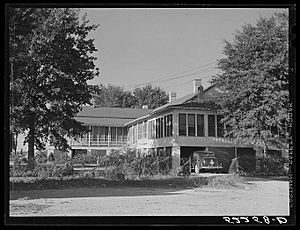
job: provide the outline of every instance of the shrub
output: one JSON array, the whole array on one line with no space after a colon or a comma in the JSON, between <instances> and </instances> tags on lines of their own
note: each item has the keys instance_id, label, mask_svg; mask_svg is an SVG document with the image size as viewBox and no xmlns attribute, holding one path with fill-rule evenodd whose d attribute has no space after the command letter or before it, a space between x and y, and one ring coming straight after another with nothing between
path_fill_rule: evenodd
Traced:
<instances>
[{"instance_id":1,"label":"shrub","mask_svg":"<svg viewBox=\"0 0 300 230\"><path fill-rule=\"evenodd\" d=\"M75 164L83 164L81 165L90 164L96 164L97 162L97 156L95 155L79 154L75 154L77 155L73 156L72 163Z\"/></svg>"},{"instance_id":2,"label":"shrub","mask_svg":"<svg viewBox=\"0 0 300 230\"><path fill-rule=\"evenodd\" d=\"M116 179L121 180L126 178L127 179L136 177L147 176L153 176L159 174L165 175L171 173L171 163L172 157L160 157L156 156L144 155L137 154L134 149L122 149L113 151L108 155L102 158L101 159L100 165L102 165L106 168L105 173L105 177L108 179Z\"/></svg>"},{"instance_id":3,"label":"shrub","mask_svg":"<svg viewBox=\"0 0 300 230\"><path fill-rule=\"evenodd\" d=\"M237 174L231 174L227 175L221 176L216 176L209 178L208 179L208 185L214 187L235 187L239 185L244 182L244 179Z\"/></svg>"},{"instance_id":4,"label":"shrub","mask_svg":"<svg viewBox=\"0 0 300 230\"><path fill-rule=\"evenodd\" d=\"M287 170L285 169L285 165L286 165L288 161L285 158L277 156L268 155L266 156L258 157L256 161L256 174L259 175L274 176L287 175Z\"/></svg>"}]
</instances>

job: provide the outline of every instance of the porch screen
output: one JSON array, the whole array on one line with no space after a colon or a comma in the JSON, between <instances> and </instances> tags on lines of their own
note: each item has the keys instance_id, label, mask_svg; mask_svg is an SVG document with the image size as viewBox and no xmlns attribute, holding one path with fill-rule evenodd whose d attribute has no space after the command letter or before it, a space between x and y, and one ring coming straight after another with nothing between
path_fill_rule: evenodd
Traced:
<instances>
[{"instance_id":1,"label":"porch screen","mask_svg":"<svg viewBox=\"0 0 300 230\"><path fill-rule=\"evenodd\" d=\"M188 136L195 136L195 114L188 114Z\"/></svg>"},{"instance_id":2,"label":"porch screen","mask_svg":"<svg viewBox=\"0 0 300 230\"><path fill-rule=\"evenodd\" d=\"M204 115L202 114L197 114L197 136L201 136L201 137L205 136L204 133Z\"/></svg>"},{"instance_id":3,"label":"porch screen","mask_svg":"<svg viewBox=\"0 0 300 230\"><path fill-rule=\"evenodd\" d=\"M99 134L99 127L97 126L92 126L92 136L93 140L96 140Z\"/></svg>"},{"instance_id":4,"label":"porch screen","mask_svg":"<svg viewBox=\"0 0 300 230\"><path fill-rule=\"evenodd\" d=\"M182 136L186 136L186 114L179 114L179 135Z\"/></svg>"},{"instance_id":5,"label":"porch screen","mask_svg":"<svg viewBox=\"0 0 300 230\"><path fill-rule=\"evenodd\" d=\"M111 139L112 141L116 141L116 127L111 127Z\"/></svg>"},{"instance_id":6,"label":"porch screen","mask_svg":"<svg viewBox=\"0 0 300 230\"><path fill-rule=\"evenodd\" d=\"M167 137L172 136L172 125L173 127L172 120L172 114L170 115L164 116L164 120L165 136Z\"/></svg>"},{"instance_id":7,"label":"porch screen","mask_svg":"<svg viewBox=\"0 0 300 230\"><path fill-rule=\"evenodd\" d=\"M211 136L215 137L215 115L208 115L208 136Z\"/></svg>"},{"instance_id":8,"label":"porch screen","mask_svg":"<svg viewBox=\"0 0 300 230\"><path fill-rule=\"evenodd\" d=\"M100 128L99 126L100 132L99 131L100 134L100 140L103 141L107 141L108 139L108 127L101 126Z\"/></svg>"},{"instance_id":9,"label":"porch screen","mask_svg":"<svg viewBox=\"0 0 300 230\"><path fill-rule=\"evenodd\" d=\"M223 137L224 135L224 124L221 123L222 116L218 115L217 116L217 137Z\"/></svg>"},{"instance_id":10,"label":"porch screen","mask_svg":"<svg viewBox=\"0 0 300 230\"><path fill-rule=\"evenodd\" d=\"M123 136L122 131L123 133L123 128L121 127L117 127L117 141L122 141L123 140Z\"/></svg>"}]
</instances>

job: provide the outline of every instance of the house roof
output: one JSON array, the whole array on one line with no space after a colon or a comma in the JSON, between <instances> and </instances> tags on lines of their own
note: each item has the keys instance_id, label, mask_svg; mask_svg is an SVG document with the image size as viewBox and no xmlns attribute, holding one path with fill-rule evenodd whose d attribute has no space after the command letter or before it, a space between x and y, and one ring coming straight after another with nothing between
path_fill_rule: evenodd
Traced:
<instances>
[{"instance_id":1,"label":"house roof","mask_svg":"<svg viewBox=\"0 0 300 230\"><path fill-rule=\"evenodd\" d=\"M137 118L149 113L153 110L151 109L143 109L121 108L99 107L87 106L83 106L81 111L75 116L75 120L76 120L83 123L87 125L101 125L106 126L110 125L117 126L122 126L126 123Z\"/></svg>"},{"instance_id":2,"label":"house roof","mask_svg":"<svg viewBox=\"0 0 300 230\"><path fill-rule=\"evenodd\" d=\"M183 104L197 97L198 92L196 92L184 96L162 106L155 109L150 113L153 114L157 112L165 109L172 106L179 105ZM218 91L215 86L216 85L213 85L204 90L203 99L203 101L207 101L205 102L211 101L215 101Z\"/></svg>"},{"instance_id":3,"label":"house roof","mask_svg":"<svg viewBox=\"0 0 300 230\"><path fill-rule=\"evenodd\" d=\"M81 111L76 115L75 120L83 123L87 125L117 126L123 126L142 119L152 115L160 111L162 111L173 106L181 105L187 102L192 100L197 97L197 93L191 93L166 104L155 109L143 109L123 108L101 107L83 106ZM218 92L218 90L213 85L204 90L203 99L205 101L214 101Z\"/></svg>"},{"instance_id":4,"label":"house roof","mask_svg":"<svg viewBox=\"0 0 300 230\"><path fill-rule=\"evenodd\" d=\"M194 93L192 93L179 98L171 102L157 108L153 109L150 113L143 116L127 122L126 125L131 123L142 119L152 115L160 111L162 111L173 106L181 105L189 101L190 101L196 97L197 97L198 93L196 92ZM218 92L219 93L220 93L216 86L215 85L211 85L211 86L204 90L203 99L203 101L208 102L212 102L216 100Z\"/></svg>"}]
</instances>

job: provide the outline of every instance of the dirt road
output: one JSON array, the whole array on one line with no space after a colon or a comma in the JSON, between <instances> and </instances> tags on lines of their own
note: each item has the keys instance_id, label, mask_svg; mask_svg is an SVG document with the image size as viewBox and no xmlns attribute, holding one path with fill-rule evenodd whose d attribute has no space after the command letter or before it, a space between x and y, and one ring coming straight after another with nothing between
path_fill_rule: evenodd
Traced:
<instances>
[{"instance_id":1,"label":"dirt road","mask_svg":"<svg viewBox=\"0 0 300 230\"><path fill-rule=\"evenodd\" d=\"M289 215L289 187L287 181L272 180L260 179L256 180L252 179L240 187L226 188L217 188L207 187L188 189L136 188L121 187L117 188L80 188L57 190L39 190L11 192L10 211L10 216L166 216L208 216L231 215L244 216L267 215Z\"/></svg>"}]
</instances>

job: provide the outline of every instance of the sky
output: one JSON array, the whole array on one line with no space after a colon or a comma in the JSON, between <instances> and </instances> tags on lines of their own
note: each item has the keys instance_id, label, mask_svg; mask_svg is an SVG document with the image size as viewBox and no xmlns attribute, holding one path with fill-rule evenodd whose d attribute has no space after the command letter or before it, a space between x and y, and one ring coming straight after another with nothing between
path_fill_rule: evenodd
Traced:
<instances>
[{"instance_id":1,"label":"sky","mask_svg":"<svg viewBox=\"0 0 300 230\"><path fill-rule=\"evenodd\" d=\"M93 54L98 58L95 63L100 70L100 76L93 79L87 84L110 84L124 87L125 90L132 90L137 87L142 87L150 83L154 86L159 86L167 92L176 92L177 98L193 92L193 80L201 77L204 88L208 88L211 76L217 73L216 64L217 60L223 57L224 40L232 41L235 33L246 23L255 25L259 17L269 17L276 12L288 11L283 8L197 8L83 8L82 13L86 12L90 24L99 24L98 28L90 33L90 37L95 39L94 43L98 51Z\"/></svg>"},{"instance_id":2,"label":"sky","mask_svg":"<svg viewBox=\"0 0 300 230\"><path fill-rule=\"evenodd\" d=\"M154 86L158 86L167 92L176 92L177 98L193 92L193 80L201 77L204 89L208 87L211 76L217 73L216 64L217 60L223 57L222 51L224 46L224 39L231 42L234 35L245 23L256 24L258 17L269 17L276 12L281 12L286 9L258 8L245 9L239 8L233 9L223 8L219 9L213 8L168 8L161 9L155 8L113 8L109 9L101 8L83 8L80 13L86 12L90 24L99 24L98 28L88 35L94 39L95 47L99 50L92 55L98 58L94 63L100 70L100 76L88 82L88 84L110 84L124 87L125 90L132 90L136 87L142 87L150 83ZM24 135L18 140L18 152L21 148L27 152L27 145L23 145Z\"/></svg>"}]
</instances>

